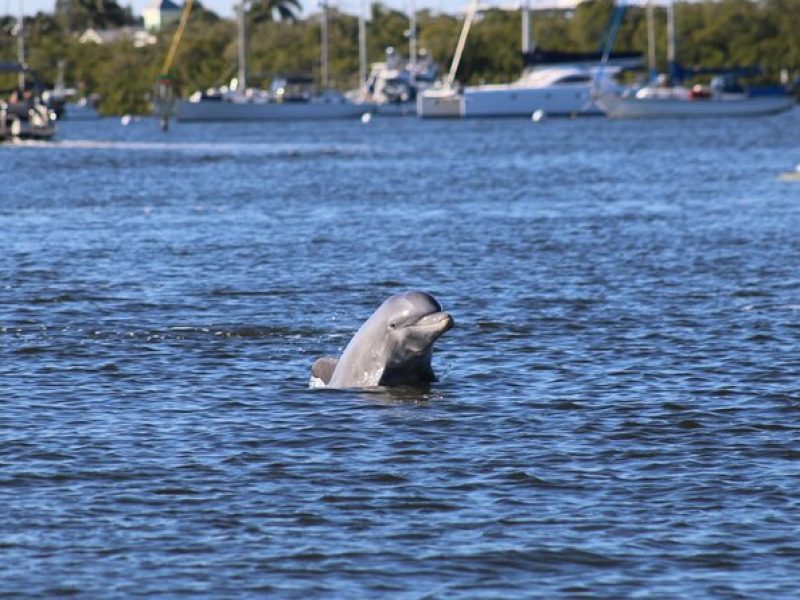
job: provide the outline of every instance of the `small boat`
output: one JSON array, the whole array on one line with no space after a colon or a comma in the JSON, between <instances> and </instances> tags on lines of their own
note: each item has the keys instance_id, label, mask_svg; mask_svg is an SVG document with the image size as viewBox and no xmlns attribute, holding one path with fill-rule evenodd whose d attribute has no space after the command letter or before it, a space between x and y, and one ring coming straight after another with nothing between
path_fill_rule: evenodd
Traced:
<instances>
[{"instance_id":1,"label":"small boat","mask_svg":"<svg viewBox=\"0 0 800 600\"><path fill-rule=\"evenodd\" d=\"M674 8L671 1L667 6L667 53L669 74L663 73L653 80L640 87L634 87L609 89L603 87L611 78L598 77L598 88L595 98L599 106L609 117L616 118L724 117L741 117L769 115L787 110L795 104L795 100L789 89L777 86L746 89L740 83L740 79L760 74L760 69L746 67L685 69L676 60ZM696 85L689 87L683 83L690 78L704 75L714 75L709 85Z\"/></svg>"},{"instance_id":2,"label":"small boat","mask_svg":"<svg viewBox=\"0 0 800 600\"><path fill-rule=\"evenodd\" d=\"M11 62L1 62L0 67L0 73L15 73L20 75L21 90L14 90L6 100L0 101L0 140L16 139L21 140L44 140L52 138L56 133L56 115L44 105L39 97L38 90L42 87L36 82L34 73L23 64ZM30 87L25 84L28 79L33 79L34 83Z\"/></svg>"},{"instance_id":3,"label":"small boat","mask_svg":"<svg viewBox=\"0 0 800 600\"><path fill-rule=\"evenodd\" d=\"M348 97L358 103L373 105L374 113L385 116L407 116L416 114L416 104L418 95L432 86L438 77L438 67L429 57L424 55L416 61L408 61L391 47L386 49L386 61L373 63L365 83L361 89L348 93Z\"/></svg>"}]
</instances>

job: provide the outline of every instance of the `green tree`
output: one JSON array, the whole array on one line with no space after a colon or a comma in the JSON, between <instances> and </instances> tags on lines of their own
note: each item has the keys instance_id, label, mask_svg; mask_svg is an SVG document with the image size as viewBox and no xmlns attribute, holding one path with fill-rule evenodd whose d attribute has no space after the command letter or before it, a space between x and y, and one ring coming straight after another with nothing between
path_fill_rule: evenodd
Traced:
<instances>
[{"instance_id":1,"label":"green tree","mask_svg":"<svg viewBox=\"0 0 800 600\"><path fill-rule=\"evenodd\" d=\"M114 0L56 0L55 14L66 30L72 32L78 32L90 27L100 28L101 29L119 27L131 23L133 19L129 9L124 9Z\"/></svg>"},{"instance_id":2,"label":"green tree","mask_svg":"<svg viewBox=\"0 0 800 600\"><path fill-rule=\"evenodd\" d=\"M236 71L236 31L234 22L210 18L190 19L173 65L176 92L181 95L188 95L199 89L204 89L226 83Z\"/></svg>"},{"instance_id":3,"label":"green tree","mask_svg":"<svg viewBox=\"0 0 800 600\"><path fill-rule=\"evenodd\" d=\"M584 52L598 51L611 19L614 8L613 0L591 0L577 5L574 15L569 24L569 34L572 48L577 51Z\"/></svg>"}]
</instances>

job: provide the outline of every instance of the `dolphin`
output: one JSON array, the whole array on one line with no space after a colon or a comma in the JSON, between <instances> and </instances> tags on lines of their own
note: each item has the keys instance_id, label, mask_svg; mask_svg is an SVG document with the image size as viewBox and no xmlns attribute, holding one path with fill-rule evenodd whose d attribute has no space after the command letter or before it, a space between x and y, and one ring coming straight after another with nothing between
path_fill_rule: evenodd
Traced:
<instances>
[{"instance_id":1,"label":"dolphin","mask_svg":"<svg viewBox=\"0 0 800 600\"><path fill-rule=\"evenodd\" d=\"M317 359L311 368L310 387L351 388L409 385L422 385L436 380L431 365L432 349L434 342L454 325L453 319L432 295L419 291L409 291L394 295L387 299L360 328L348 344L340 358L324 357Z\"/></svg>"}]
</instances>

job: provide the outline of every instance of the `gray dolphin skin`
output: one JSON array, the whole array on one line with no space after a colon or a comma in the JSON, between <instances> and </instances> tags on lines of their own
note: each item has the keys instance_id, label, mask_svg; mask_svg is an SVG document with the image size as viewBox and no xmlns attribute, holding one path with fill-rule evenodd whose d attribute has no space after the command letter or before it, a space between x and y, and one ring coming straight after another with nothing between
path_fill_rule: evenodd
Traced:
<instances>
[{"instance_id":1,"label":"gray dolphin skin","mask_svg":"<svg viewBox=\"0 0 800 600\"><path fill-rule=\"evenodd\" d=\"M431 365L433 343L455 324L449 313L443 311L437 300L427 292L409 291L394 295L386 300L361 327L349 343L340 358L324 357L317 360L312 367L310 386L315 387L342 388L362 388L383 386L422 385L436 380Z\"/></svg>"}]
</instances>

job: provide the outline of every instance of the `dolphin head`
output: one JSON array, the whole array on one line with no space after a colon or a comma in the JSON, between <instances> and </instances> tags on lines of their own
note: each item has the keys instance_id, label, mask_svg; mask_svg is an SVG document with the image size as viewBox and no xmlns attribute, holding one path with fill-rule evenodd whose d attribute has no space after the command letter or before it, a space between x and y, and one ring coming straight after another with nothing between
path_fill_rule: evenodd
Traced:
<instances>
[{"instance_id":1,"label":"dolphin head","mask_svg":"<svg viewBox=\"0 0 800 600\"><path fill-rule=\"evenodd\" d=\"M443 311L441 306L433 296L424 292L412 291L395 295L385 301L378 312L380 318L379 322L385 332L386 363L380 384L389 385L434 381L435 377L430 365L433 344L440 336L453 327L454 321L450 314Z\"/></svg>"},{"instance_id":2,"label":"dolphin head","mask_svg":"<svg viewBox=\"0 0 800 600\"><path fill-rule=\"evenodd\" d=\"M410 291L394 295L386 300L361 327L350 341L339 359L327 365L329 370L335 364L327 386L335 388L356 388L426 384L436 379L431 368L432 346L439 337L453 326L453 319L429 293ZM315 363L318 371L322 368ZM324 380L324 373L320 378Z\"/></svg>"}]
</instances>

